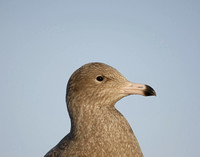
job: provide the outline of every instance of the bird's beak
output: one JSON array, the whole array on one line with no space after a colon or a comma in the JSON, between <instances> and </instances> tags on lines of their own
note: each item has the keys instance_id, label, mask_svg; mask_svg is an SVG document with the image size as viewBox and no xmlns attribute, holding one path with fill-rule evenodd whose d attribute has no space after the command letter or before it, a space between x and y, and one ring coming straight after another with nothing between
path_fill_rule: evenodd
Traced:
<instances>
[{"instance_id":1,"label":"bird's beak","mask_svg":"<svg viewBox=\"0 0 200 157\"><path fill-rule=\"evenodd\" d=\"M128 83L122 87L121 86L120 90L122 93L123 94L130 95L134 94L136 95L151 96L156 96L156 93L153 88L147 85L143 84L128 82L130 83Z\"/></svg>"}]
</instances>

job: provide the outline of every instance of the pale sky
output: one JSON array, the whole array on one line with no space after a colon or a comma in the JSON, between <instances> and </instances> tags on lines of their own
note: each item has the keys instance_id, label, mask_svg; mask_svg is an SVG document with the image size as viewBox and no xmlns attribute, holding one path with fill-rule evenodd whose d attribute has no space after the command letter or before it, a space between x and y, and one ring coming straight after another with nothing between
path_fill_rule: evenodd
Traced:
<instances>
[{"instance_id":1,"label":"pale sky","mask_svg":"<svg viewBox=\"0 0 200 157\"><path fill-rule=\"evenodd\" d=\"M190 0L146 1L114 0L108 1L104 0L100 1L92 0L78 1L51 1L0 0L0 70L1 74L0 81L0 102L1 106L0 115L0 157L38 157L42 156L60 141L70 130L70 122L65 102L66 84L71 74L83 64L96 61L105 63L117 68L129 81L148 84L153 87L157 93L157 97L129 96L119 101L115 107L127 118L139 142L145 157L177 157L200 156L200 105L199 92L200 86L199 82L200 78L200 1Z\"/></svg>"}]
</instances>

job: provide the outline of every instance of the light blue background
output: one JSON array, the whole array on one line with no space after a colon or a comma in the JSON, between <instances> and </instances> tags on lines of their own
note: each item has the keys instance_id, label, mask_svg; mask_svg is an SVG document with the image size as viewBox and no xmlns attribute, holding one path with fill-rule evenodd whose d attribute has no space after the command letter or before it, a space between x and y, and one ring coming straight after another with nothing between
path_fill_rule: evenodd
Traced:
<instances>
[{"instance_id":1,"label":"light blue background","mask_svg":"<svg viewBox=\"0 0 200 157\"><path fill-rule=\"evenodd\" d=\"M119 101L116 106L128 120L134 131L139 142L145 157L195 157L200 156L200 82L200 2L196 0L140 1L120 0L116 1L112 0L90 0L78 1L60 0L56 1L48 0L35 1L19 0L0 0L0 106L0 157L37 157L42 156L61 140L70 130L70 123L65 103L66 84L71 74L82 65L89 62L97 61L106 63L116 68L129 80L133 82L149 84L157 91L157 97L129 96Z\"/></svg>"}]
</instances>

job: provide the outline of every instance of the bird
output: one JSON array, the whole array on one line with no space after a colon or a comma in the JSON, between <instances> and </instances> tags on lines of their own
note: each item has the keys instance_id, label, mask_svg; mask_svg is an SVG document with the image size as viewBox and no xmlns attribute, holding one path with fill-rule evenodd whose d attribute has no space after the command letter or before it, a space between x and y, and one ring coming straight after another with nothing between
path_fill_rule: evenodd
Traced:
<instances>
[{"instance_id":1,"label":"bird","mask_svg":"<svg viewBox=\"0 0 200 157\"><path fill-rule=\"evenodd\" d=\"M119 71L107 64L98 62L91 62L82 66L72 74L67 84L66 95L66 102L69 115L71 122L71 130L60 142L47 153L44 157L144 157L137 139L131 127L125 118L115 107L116 102L117 102L124 97L131 95L156 96L155 90L151 87L144 84L134 83L127 80Z\"/></svg>"}]
</instances>

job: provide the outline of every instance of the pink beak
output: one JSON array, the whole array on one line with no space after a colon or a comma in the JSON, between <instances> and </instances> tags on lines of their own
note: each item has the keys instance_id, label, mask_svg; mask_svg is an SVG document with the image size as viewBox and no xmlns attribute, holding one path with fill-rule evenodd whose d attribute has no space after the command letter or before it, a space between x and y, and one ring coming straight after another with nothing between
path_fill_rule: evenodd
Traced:
<instances>
[{"instance_id":1,"label":"pink beak","mask_svg":"<svg viewBox=\"0 0 200 157\"><path fill-rule=\"evenodd\" d=\"M121 90L123 94L131 95L133 94L137 95L150 96L156 96L156 93L153 88L147 85L143 84L129 82L129 83L119 89Z\"/></svg>"}]
</instances>

